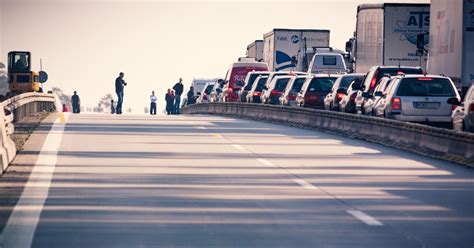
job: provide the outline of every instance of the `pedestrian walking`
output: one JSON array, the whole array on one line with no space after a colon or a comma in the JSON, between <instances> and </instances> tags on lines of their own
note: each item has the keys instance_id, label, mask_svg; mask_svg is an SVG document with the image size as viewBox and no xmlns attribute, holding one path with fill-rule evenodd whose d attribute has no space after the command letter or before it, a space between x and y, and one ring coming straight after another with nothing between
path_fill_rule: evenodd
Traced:
<instances>
[{"instance_id":1,"label":"pedestrian walking","mask_svg":"<svg viewBox=\"0 0 474 248\"><path fill-rule=\"evenodd\" d=\"M174 103L174 95L171 89L168 89L168 91L166 95L165 94L166 106L166 111L168 115L172 114L173 113Z\"/></svg>"},{"instance_id":2,"label":"pedestrian walking","mask_svg":"<svg viewBox=\"0 0 474 248\"><path fill-rule=\"evenodd\" d=\"M157 96L156 98L155 93L156 92L152 91L152 95L150 97L150 102L151 100L150 107L150 115L156 115L156 111L157 105L156 106Z\"/></svg>"},{"instance_id":3,"label":"pedestrian walking","mask_svg":"<svg viewBox=\"0 0 474 248\"><path fill-rule=\"evenodd\" d=\"M111 99L111 114L115 114L116 110L114 103L114 101L115 100Z\"/></svg>"},{"instance_id":4,"label":"pedestrian walking","mask_svg":"<svg viewBox=\"0 0 474 248\"><path fill-rule=\"evenodd\" d=\"M182 82L182 78L180 78L178 83L175 84L173 88L175 94L174 111L175 114L180 114L180 108L181 100L181 96L184 90L184 86Z\"/></svg>"},{"instance_id":5,"label":"pedestrian walking","mask_svg":"<svg viewBox=\"0 0 474 248\"><path fill-rule=\"evenodd\" d=\"M122 72L120 72L119 76L115 81L115 88L118 99L117 104L116 110L116 114L122 114L122 108L124 96L124 86L128 85L127 84L124 80L124 73Z\"/></svg>"},{"instance_id":6,"label":"pedestrian walking","mask_svg":"<svg viewBox=\"0 0 474 248\"><path fill-rule=\"evenodd\" d=\"M78 96L76 91L74 91L74 93L72 97L71 98L72 105L73 111L73 113L80 113L80 100L79 96Z\"/></svg>"},{"instance_id":7,"label":"pedestrian walking","mask_svg":"<svg viewBox=\"0 0 474 248\"><path fill-rule=\"evenodd\" d=\"M191 86L187 94L187 105L190 105L195 103L196 101L194 92L194 88L195 87Z\"/></svg>"}]
</instances>

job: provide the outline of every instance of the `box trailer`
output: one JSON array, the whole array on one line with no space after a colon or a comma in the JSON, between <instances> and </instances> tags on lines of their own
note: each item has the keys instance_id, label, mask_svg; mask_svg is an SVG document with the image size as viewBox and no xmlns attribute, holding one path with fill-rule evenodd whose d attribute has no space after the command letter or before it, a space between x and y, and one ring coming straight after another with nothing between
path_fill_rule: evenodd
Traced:
<instances>
[{"instance_id":1,"label":"box trailer","mask_svg":"<svg viewBox=\"0 0 474 248\"><path fill-rule=\"evenodd\" d=\"M253 58L257 61L263 61L263 40L256 40L247 46L247 52L246 54L248 58Z\"/></svg>"},{"instance_id":2,"label":"box trailer","mask_svg":"<svg viewBox=\"0 0 474 248\"><path fill-rule=\"evenodd\" d=\"M307 47L329 47L330 35L330 30L306 29L275 29L264 35L264 60L268 65L270 71L295 70L299 52L304 48L304 44Z\"/></svg>"},{"instance_id":3,"label":"box trailer","mask_svg":"<svg viewBox=\"0 0 474 248\"><path fill-rule=\"evenodd\" d=\"M427 58L426 53L417 53L417 36L420 34L426 34L429 32L430 12L430 4L410 4L386 3L384 4L364 4L358 6L355 37L355 45L352 46L352 54L355 58L355 70L359 73L365 73L373 66L377 65L396 66L419 66L426 69ZM423 40L426 50L428 47L429 39L427 34Z\"/></svg>"},{"instance_id":4,"label":"box trailer","mask_svg":"<svg viewBox=\"0 0 474 248\"><path fill-rule=\"evenodd\" d=\"M458 88L464 93L474 82L474 1L470 0L454 0L450 1L442 0L432 0L431 3L430 40L428 66L427 71L432 74L443 74L452 78Z\"/></svg>"}]
</instances>

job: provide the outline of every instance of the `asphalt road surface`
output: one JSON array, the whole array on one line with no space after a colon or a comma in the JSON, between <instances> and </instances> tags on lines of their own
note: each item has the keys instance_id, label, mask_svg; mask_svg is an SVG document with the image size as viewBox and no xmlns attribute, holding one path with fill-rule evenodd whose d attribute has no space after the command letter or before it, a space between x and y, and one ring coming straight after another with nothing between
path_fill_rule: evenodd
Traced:
<instances>
[{"instance_id":1,"label":"asphalt road surface","mask_svg":"<svg viewBox=\"0 0 474 248\"><path fill-rule=\"evenodd\" d=\"M0 180L2 242L5 247L260 247L474 247L474 170L458 165L431 159L378 145L324 133L261 122L211 116L113 116L80 114L58 119L50 131L48 126L43 125L15 161L11 168Z\"/></svg>"}]
</instances>

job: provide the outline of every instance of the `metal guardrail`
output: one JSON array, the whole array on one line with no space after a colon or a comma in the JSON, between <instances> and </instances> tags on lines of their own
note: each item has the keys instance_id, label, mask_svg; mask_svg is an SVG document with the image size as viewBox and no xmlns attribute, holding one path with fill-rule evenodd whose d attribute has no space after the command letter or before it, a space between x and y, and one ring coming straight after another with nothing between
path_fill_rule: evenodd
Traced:
<instances>
[{"instance_id":1,"label":"metal guardrail","mask_svg":"<svg viewBox=\"0 0 474 248\"><path fill-rule=\"evenodd\" d=\"M418 124L374 117L363 116L330 111L291 107L241 103L211 103L209 104L199 104L188 106L182 109L183 114L211 114L232 116L272 122L299 127L319 130L377 143L413 152L427 156L454 162L474 167L474 134L439 128Z\"/></svg>"},{"instance_id":2,"label":"metal guardrail","mask_svg":"<svg viewBox=\"0 0 474 248\"><path fill-rule=\"evenodd\" d=\"M0 153L0 176L16 155L16 146L10 137L14 132L14 123L21 120L25 117L34 113L46 111L61 111L61 104L59 98L53 94L39 93L33 92L35 93L27 93L15 96L0 103L0 136L1 140Z\"/></svg>"}]
</instances>

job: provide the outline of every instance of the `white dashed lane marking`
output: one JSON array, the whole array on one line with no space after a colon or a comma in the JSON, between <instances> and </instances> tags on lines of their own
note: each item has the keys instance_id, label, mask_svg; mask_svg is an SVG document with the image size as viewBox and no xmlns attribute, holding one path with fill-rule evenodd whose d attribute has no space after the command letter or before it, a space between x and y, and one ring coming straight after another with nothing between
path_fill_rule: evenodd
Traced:
<instances>
[{"instance_id":1,"label":"white dashed lane marking","mask_svg":"<svg viewBox=\"0 0 474 248\"><path fill-rule=\"evenodd\" d=\"M301 179L297 178L299 179L294 179L294 183L295 182L304 188L307 189L311 190L318 189L317 187L309 183L302 179Z\"/></svg>"},{"instance_id":2,"label":"white dashed lane marking","mask_svg":"<svg viewBox=\"0 0 474 248\"><path fill-rule=\"evenodd\" d=\"M256 160L263 164L269 166L275 166L275 164L274 164L270 161L266 159L260 158L259 158Z\"/></svg>"},{"instance_id":3,"label":"white dashed lane marking","mask_svg":"<svg viewBox=\"0 0 474 248\"><path fill-rule=\"evenodd\" d=\"M383 224L374 218L360 211L354 210L347 210L348 213L360 220L368 225L373 226L383 226Z\"/></svg>"},{"instance_id":4,"label":"white dashed lane marking","mask_svg":"<svg viewBox=\"0 0 474 248\"><path fill-rule=\"evenodd\" d=\"M245 150L246 149L241 146L236 144L235 144L231 145L236 149L242 151L243 151Z\"/></svg>"}]
</instances>

